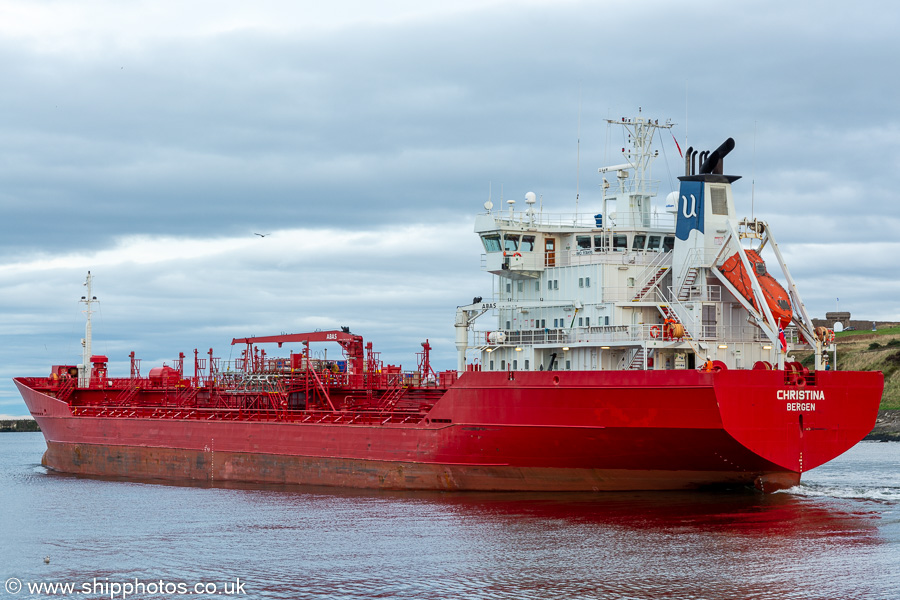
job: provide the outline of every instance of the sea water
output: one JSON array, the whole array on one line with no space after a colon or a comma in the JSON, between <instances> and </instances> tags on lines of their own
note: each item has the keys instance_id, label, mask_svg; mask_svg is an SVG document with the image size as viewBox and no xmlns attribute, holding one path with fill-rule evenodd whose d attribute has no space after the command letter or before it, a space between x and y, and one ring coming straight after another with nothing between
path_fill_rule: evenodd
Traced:
<instances>
[{"instance_id":1,"label":"sea water","mask_svg":"<svg viewBox=\"0 0 900 600\"><path fill-rule=\"evenodd\" d=\"M73 477L49 472L38 464L45 445L41 434L0 433L0 598L294 598L637 599L900 599L900 443L863 442L835 461L805 474L801 486L768 496L754 492L550 494L425 493L247 486L195 486Z\"/></svg>"}]
</instances>

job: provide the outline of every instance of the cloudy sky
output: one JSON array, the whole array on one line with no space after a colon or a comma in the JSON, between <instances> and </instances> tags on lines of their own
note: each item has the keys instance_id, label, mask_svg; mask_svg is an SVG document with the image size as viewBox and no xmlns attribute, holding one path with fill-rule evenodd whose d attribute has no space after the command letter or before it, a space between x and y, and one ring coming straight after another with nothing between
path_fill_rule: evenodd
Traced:
<instances>
[{"instance_id":1,"label":"cloudy sky","mask_svg":"<svg viewBox=\"0 0 900 600\"><path fill-rule=\"evenodd\" d=\"M545 210L572 212L577 178L584 209L599 199L597 167L610 160L606 118L637 115L673 120L680 146L713 149L731 135L738 144L726 162L726 172L743 175L735 188L739 213L754 213L770 222L812 315L839 307L865 319L900 320L900 217L896 174L900 166L900 114L897 109L900 8L873 2L744 2L410 1L368 2L206 1L0 0L0 414L25 414L11 377L47 374L50 363L78 363L83 332L82 282L90 269L100 304L94 320L94 352L109 354L115 374L125 374L130 350L144 360L144 370L197 348L228 359L232 337L348 326L376 344L386 361L413 367L420 342L430 338L438 368L454 368L453 323L455 307L490 292L490 278L480 271L480 245L472 231L473 217L489 194L520 200L529 190L543 195ZM665 154L654 166L662 196L676 186L682 165L671 139L663 139Z\"/></svg>"}]
</instances>

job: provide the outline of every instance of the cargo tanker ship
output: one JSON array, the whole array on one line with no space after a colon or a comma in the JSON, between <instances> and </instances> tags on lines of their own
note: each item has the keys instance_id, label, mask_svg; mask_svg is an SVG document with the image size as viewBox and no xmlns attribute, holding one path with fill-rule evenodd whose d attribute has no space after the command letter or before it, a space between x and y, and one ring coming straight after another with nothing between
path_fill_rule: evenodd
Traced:
<instances>
[{"instance_id":1,"label":"cargo tanker ship","mask_svg":"<svg viewBox=\"0 0 900 600\"><path fill-rule=\"evenodd\" d=\"M91 353L91 278L86 281L87 326L82 363L53 365L49 376L15 378L15 382L47 441L43 464L56 471L76 474L214 482L231 481L395 489L557 491L694 489L715 486L752 486L767 492L797 485L803 473L847 451L873 428L883 388L882 373L840 371L827 363L835 342L831 330L814 327L767 223L736 217L731 185L740 177L724 174L724 157L735 147L731 138L712 152L687 149L679 191L669 194L664 207L654 205L658 184L651 177L654 135L673 126L641 117L608 121L626 131L631 146L622 148L621 164L601 168L599 213L546 214L534 193L525 195L523 212L510 200L497 211L489 198L474 224L483 245L482 268L494 275L491 295L456 308L457 369L436 372L431 365L431 345L425 340L413 371L384 363L372 345L348 329L233 339L241 358L224 362L210 351L177 358L144 374L133 352L128 377L108 373L108 357ZM341 347L341 359L329 360L310 350L315 343ZM808 368L790 357L803 350L815 357ZM762 257L766 251L780 268L781 285ZM493 319L483 328L476 321L487 314Z\"/></svg>"}]
</instances>

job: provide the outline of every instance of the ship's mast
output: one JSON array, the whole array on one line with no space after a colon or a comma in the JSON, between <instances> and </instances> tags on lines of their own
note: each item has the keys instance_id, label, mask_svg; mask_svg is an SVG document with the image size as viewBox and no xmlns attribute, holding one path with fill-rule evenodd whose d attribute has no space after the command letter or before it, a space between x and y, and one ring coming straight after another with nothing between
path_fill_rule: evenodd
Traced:
<instances>
[{"instance_id":1,"label":"ship's mast","mask_svg":"<svg viewBox=\"0 0 900 600\"><path fill-rule=\"evenodd\" d=\"M86 316L85 336L82 340L83 352L82 364L79 367L79 386L86 387L89 382L89 371L90 359L92 355L92 327L91 316L93 312L92 304L99 301L92 293L92 276L89 270L84 285L87 289L86 295L81 297L80 301L86 305L84 312Z\"/></svg>"},{"instance_id":2,"label":"ship's mast","mask_svg":"<svg viewBox=\"0 0 900 600\"><path fill-rule=\"evenodd\" d=\"M622 147L622 156L626 163L601 168L597 171L602 175L615 171L618 185L610 190L611 185L604 176L602 188L603 215L608 215L608 200L616 200L619 217L618 225L625 228L650 226L650 200L656 193L657 183L651 180L651 164L658 156L658 150L651 151L654 135L658 129L671 129L674 125L670 120L660 124L658 120L647 119L640 116L634 119L624 118L620 120L607 119L607 124L623 126L628 135L630 145Z\"/></svg>"}]
</instances>

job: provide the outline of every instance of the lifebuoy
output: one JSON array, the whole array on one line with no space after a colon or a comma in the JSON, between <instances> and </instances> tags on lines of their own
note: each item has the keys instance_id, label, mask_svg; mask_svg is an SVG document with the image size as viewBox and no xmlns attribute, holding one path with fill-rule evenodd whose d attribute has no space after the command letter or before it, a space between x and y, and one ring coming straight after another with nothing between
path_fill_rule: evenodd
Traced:
<instances>
[{"instance_id":1,"label":"lifebuoy","mask_svg":"<svg viewBox=\"0 0 900 600\"><path fill-rule=\"evenodd\" d=\"M650 334L651 338L658 338L660 335L660 327L657 325L655 325L650 328Z\"/></svg>"}]
</instances>

